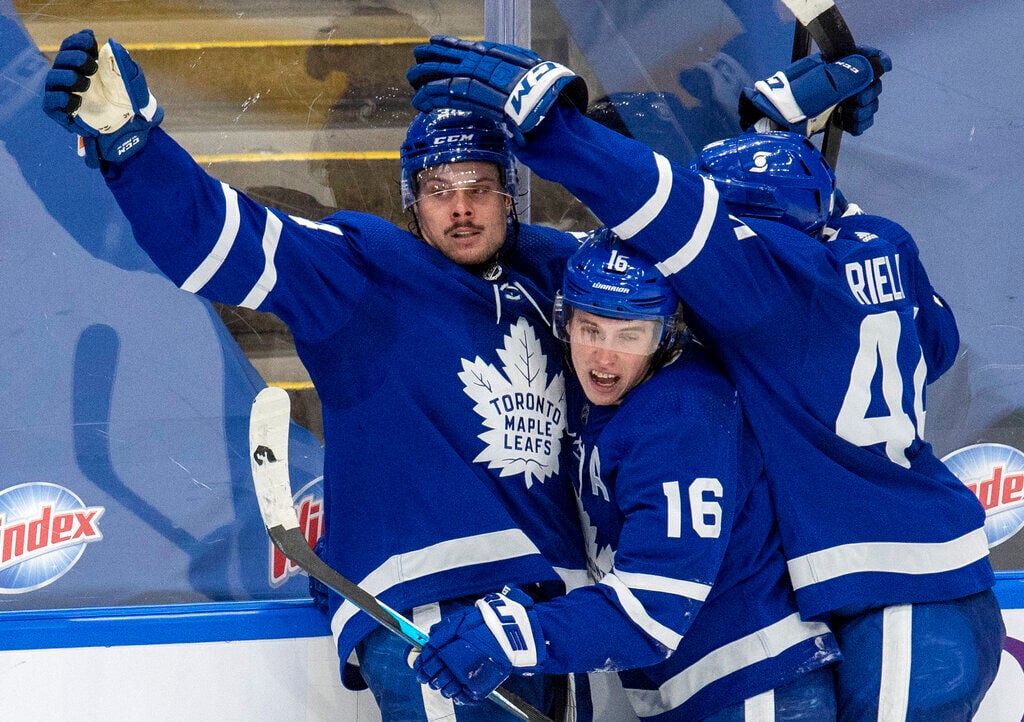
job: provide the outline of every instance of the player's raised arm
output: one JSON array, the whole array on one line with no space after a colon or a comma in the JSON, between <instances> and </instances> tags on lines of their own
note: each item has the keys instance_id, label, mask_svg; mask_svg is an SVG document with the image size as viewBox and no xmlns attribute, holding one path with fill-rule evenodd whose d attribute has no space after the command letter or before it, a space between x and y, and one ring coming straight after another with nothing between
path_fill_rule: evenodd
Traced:
<instances>
[{"instance_id":1,"label":"player's raised arm","mask_svg":"<svg viewBox=\"0 0 1024 722\"><path fill-rule=\"evenodd\" d=\"M88 166L100 169L122 212L131 225L135 239L166 276L184 290L219 302L273 312L296 324L292 332L322 337L328 328L343 321L347 308L363 286L358 249L369 221L355 229L297 219L263 205L208 174L174 139L158 127L164 116L139 66L122 46L112 39L99 47L92 30L85 29L65 38L45 79L43 109L48 116L79 139L79 151ZM303 322L295 321L300 310Z\"/></svg>"}]
</instances>

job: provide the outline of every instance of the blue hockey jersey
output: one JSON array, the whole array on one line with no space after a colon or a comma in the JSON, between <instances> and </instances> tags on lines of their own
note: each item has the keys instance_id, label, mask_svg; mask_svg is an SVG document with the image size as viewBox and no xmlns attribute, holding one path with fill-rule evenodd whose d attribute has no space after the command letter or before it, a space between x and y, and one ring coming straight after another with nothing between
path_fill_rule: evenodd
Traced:
<instances>
[{"instance_id":1,"label":"blue hockey jersey","mask_svg":"<svg viewBox=\"0 0 1024 722\"><path fill-rule=\"evenodd\" d=\"M739 392L764 453L792 579L803 614L811 619L842 606L936 601L956 598L989 588L994 582L983 525L985 515L976 497L938 460L924 439L925 385L953 364L959 340L953 315L931 286L909 233L884 218L860 215L841 219L832 240L820 243L778 222L729 216L712 182L560 104L519 150L520 157L541 176L563 184L627 242L656 261L687 304L691 326L721 356ZM615 193L608 192L608 179L615 179Z\"/></svg>"},{"instance_id":2,"label":"blue hockey jersey","mask_svg":"<svg viewBox=\"0 0 1024 722\"><path fill-rule=\"evenodd\" d=\"M689 344L680 358L628 393L620 406L590 406L574 376L568 381L569 421L578 497L588 541L588 556L596 583L534 607L548 646L544 672L619 670L627 695L641 719L674 720L700 719L839 659L836 642L824 623L801 621L789 583L759 449L747 426L734 388L696 344Z\"/></svg>"},{"instance_id":3,"label":"blue hockey jersey","mask_svg":"<svg viewBox=\"0 0 1024 722\"><path fill-rule=\"evenodd\" d=\"M585 578L585 563L575 503L559 461L565 414L561 353L550 332L549 309L567 257L578 245L572 235L529 225L502 251L502 276L487 281L456 265L413 235L376 216L341 211L317 223L264 207L205 173L168 135L156 127L142 152L108 171L108 183L142 247L175 285L216 301L275 313L291 328L300 357L320 393L325 439L325 561L393 608L405 610L424 603L494 591L506 584L551 583L556 592ZM342 660L375 623L331 592L332 627Z\"/></svg>"}]
</instances>

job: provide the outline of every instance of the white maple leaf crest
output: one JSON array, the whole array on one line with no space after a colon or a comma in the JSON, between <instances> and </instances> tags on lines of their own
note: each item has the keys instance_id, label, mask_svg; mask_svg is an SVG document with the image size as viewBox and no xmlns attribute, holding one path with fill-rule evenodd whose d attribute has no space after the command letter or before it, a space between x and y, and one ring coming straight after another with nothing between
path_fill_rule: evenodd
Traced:
<instances>
[{"instance_id":1,"label":"white maple leaf crest","mask_svg":"<svg viewBox=\"0 0 1024 722\"><path fill-rule=\"evenodd\" d=\"M589 515L577 497L578 512L585 539L585 544L588 563L588 573L593 583L598 583L609 573L614 570L615 550L609 545L599 546L597 540L597 527L591 523Z\"/></svg>"},{"instance_id":2,"label":"white maple leaf crest","mask_svg":"<svg viewBox=\"0 0 1024 722\"><path fill-rule=\"evenodd\" d=\"M558 472L561 440L565 424L565 396L563 375L560 371L549 382L547 360L533 327L523 318L519 318L504 338L504 347L496 350L503 367L499 370L479 357L471 362L462 358L462 372L458 375L466 393L475 403L474 410L481 418L486 431L478 436L486 445L473 461L487 463L489 469L500 469L500 478L522 473L527 489L537 480L541 483Z\"/></svg>"}]
</instances>

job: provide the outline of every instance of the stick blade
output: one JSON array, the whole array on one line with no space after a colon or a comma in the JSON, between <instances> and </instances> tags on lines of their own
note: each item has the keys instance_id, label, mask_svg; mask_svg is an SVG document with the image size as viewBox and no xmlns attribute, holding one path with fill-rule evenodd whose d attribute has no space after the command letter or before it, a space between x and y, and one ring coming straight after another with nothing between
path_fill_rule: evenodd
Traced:
<instances>
[{"instance_id":1,"label":"stick blade","mask_svg":"<svg viewBox=\"0 0 1024 722\"><path fill-rule=\"evenodd\" d=\"M298 518L293 505L288 466L288 439L290 423L290 400L286 391L276 387L269 387L260 391L252 405L249 430L250 456L253 480L260 511L266 527L282 526L287 529L299 527Z\"/></svg>"}]
</instances>

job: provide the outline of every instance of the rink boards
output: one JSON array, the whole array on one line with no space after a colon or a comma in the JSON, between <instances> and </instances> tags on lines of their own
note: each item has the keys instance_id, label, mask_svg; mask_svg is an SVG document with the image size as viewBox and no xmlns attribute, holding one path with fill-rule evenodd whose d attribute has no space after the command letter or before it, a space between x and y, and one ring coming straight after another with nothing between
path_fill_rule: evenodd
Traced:
<instances>
[{"instance_id":1,"label":"rink boards","mask_svg":"<svg viewBox=\"0 0 1024 722\"><path fill-rule=\"evenodd\" d=\"M86 722L142 718L153 720L279 720L379 722L380 718L370 693L346 691L339 682L337 657L325 619L306 601L270 601L50 612L17 612L5 616L2 635L4 651L0 652L0 693L4 699L4 718ZM1024 579L1003 576L996 589L1004 609L1008 635L999 674L976 719L982 722L1023 722L1024 710ZM598 683L597 709L608 710L604 718L622 720L621 701L611 688Z\"/></svg>"}]
</instances>

